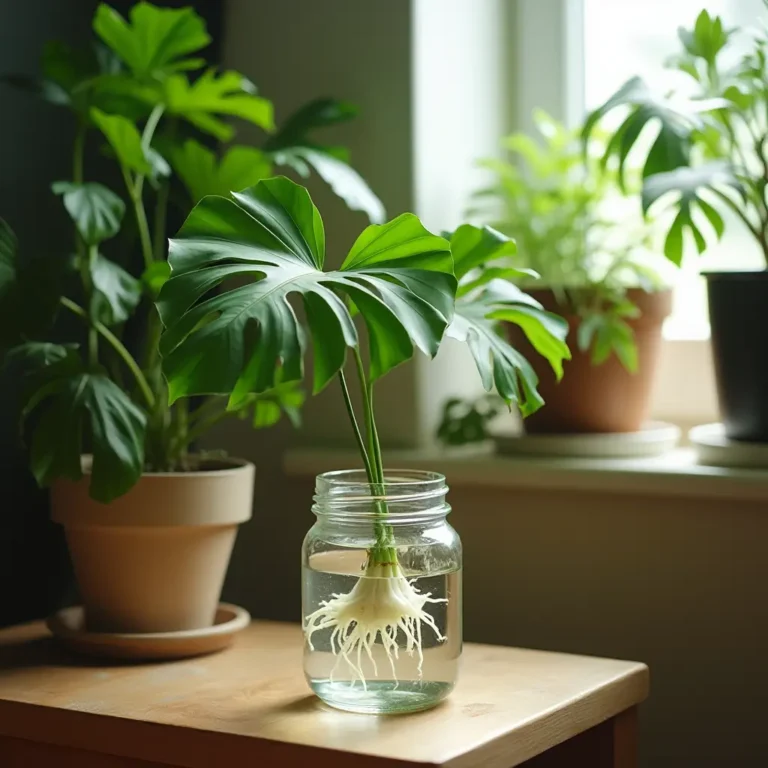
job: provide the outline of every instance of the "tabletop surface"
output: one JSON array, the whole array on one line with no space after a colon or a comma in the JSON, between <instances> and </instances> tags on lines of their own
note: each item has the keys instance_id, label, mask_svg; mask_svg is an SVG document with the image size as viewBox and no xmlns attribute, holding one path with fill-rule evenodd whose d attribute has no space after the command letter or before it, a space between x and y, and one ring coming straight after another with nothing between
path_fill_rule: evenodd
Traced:
<instances>
[{"instance_id":1,"label":"tabletop surface","mask_svg":"<svg viewBox=\"0 0 768 768\"><path fill-rule=\"evenodd\" d=\"M0 735L193 768L251 759L280 761L305 760L317 767L437 765L455 768L514 766L642 701L648 693L648 669L641 663L467 643L459 683L449 699L433 710L406 716L355 715L331 710L310 694L302 674L302 636L297 625L258 621L241 633L232 648L214 655L160 664L118 665L76 657L59 648L40 622L0 631Z\"/></svg>"}]
</instances>

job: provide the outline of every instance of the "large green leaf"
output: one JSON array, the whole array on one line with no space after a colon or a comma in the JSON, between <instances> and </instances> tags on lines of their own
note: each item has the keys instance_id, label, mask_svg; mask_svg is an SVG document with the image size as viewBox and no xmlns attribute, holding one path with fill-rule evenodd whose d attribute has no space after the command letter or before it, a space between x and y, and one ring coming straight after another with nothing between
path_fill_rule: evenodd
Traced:
<instances>
[{"instance_id":1,"label":"large green leaf","mask_svg":"<svg viewBox=\"0 0 768 768\"><path fill-rule=\"evenodd\" d=\"M227 196L232 192L252 186L271 174L271 163L263 152L253 147L245 146L234 146L229 148L219 161L214 152L193 139L189 139L182 145L170 145L166 151L172 166L187 188L195 204L206 195L214 195Z\"/></svg>"},{"instance_id":2,"label":"large green leaf","mask_svg":"<svg viewBox=\"0 0 768 768\"><path fill-rule=\"evenodd\" d=\"M171 400L194 394L231 394L230 405L235 407L252 393L260 393L278 384L302 379L305 337L288 298L292 293L302 298L314 351L314 390L323 388L344 364L347 347L357 345L357 333L345 297L353 302L365 322L369 335L370 373L374 380L413 355L414 346L433 356L451 317L456 286L448 242L428 232L413 214L405 214L381 226L371 225L359 236L339 270L324 272L325 239L322 221L306 190L284 177L263 180L231 199L207 196L194 209L170 247L172 276L161 291L158 305L166 330L160 343ZM220 295L208 296L211 289L232 278L239 278L237 287L226 285Z\"/></svg>"},{"instance_id":3,"label":"large green leaf","mask_svg":"<svg viewBox=\"0 0 768 768\"><path fill-rule=\"evenodd\" d=\"M108 325L118 324L126 321L140 302L142 293L140 281L135 278L119 265L98 253L91 267L91 275L94 291L94 308L100 321Z\"/></svg>"},{"instance_id":4,"label":"large green leaf","mask_svg":"<svg viewBox=\"0 0 768 768\"><path fill-rule=\"evenodd\" d=\"M84 432L89 436L93 459L90 494L95 500L106 503L128 491L142 473L144 458L145 415L116 384L103 374L83 371L78 357L71 350L65 358L46 366L35 374L23 414L30 437L30 462L33 473L40 485L48 485L55 479L61 477L77 480L82 476L81 457Z\"/></svg>"},{"instance_id":5,"label":"large green leaf","mask_svg":"<svg viewBox=\"0 0 768 768\"><path fill-rule=\"evenodd\" d=\"M131 9L129 23L111 6L102 3L97 9L93 24L94 31L125 63L138 77L158 77L175 71L193 69L203 66L204 61L196 58L184 58L189 54L195 52L208 45L211 39L206 30L205 22L191 7L178 9L159 8L146 2L140 2Z\"/></svg>"},{"instance_id":6,"label":"large green leaf","mask_svg":"<svg viewBox=\"0 0 768 768\"><path fill-rule=\"evenodd\" d=\"M119 232L125 209L125 205L122 199L101 184L91 182L79 183L61 181L52 183L52 192L62 196L65 208L74 222L81 237L87 245L95 245L114 236Z\"/></svg>"},{"instance_id":7,"label":"large green leaf","mask_svg":"<svg viewBox=\"0 0 768 768\"><path fill-rule=\"evenodd\" d=\"M662 96L656 93L638 76L628 81L611 97L587 117L582 134L585 143L589 141L591 134L603 117L617 109L628 110L627 115L608 143L603 160L606 164L612 155L618 158L620 171L619 180L624 185L624 168L627 158L647 125L657 123L659 127L658 133L644 161L643 172L644 178L689 164L693 133L705 127L701 115L727 105L727 101L723 99L711 99L689 100Z\"/></svg>"},{"instance_id":8,"label":"large green leaf","mask_svg":"<svg viewBox=\"0 0 768 768\"><path fill-rule=\"evenodd\" d=\"M730 164L724 161L714 161L694 168L680 168L670 172L656 175L646 179L643 186L642 201L644 211L647 212L656 201L668 194L677 194L677 200L671 205L677 212L670 226L665 242L665 254L668 259L678 265L682 262L684 250L684 234L686 229L691 232L699 254L706 250L706 240L693 215L698 209L710 223L718 240L724 233L724 220L715 207L701 196L701 190L722 190L727 188L740 191L741 185L734 175Z\"/></svg>"},{"instance_id":9,"label":"large green leaf","mask_svg":"<svg viewBox=\"0 0 768 768\"><path fill-rule=\"evenodd\" d=\"M350 103L328 98L315 100L302 107L289 117L274 135L270 136L263 147L276 164L290 167L303 177L308 177L312 168L351 209L363 211L373 223L382 223L386 217L384 206L357 171L349 165L349 153L342 147L320 144L308 135L311 131L350 120L357 115L358 109Z\"/></svg>"},{"instance_id":10,"label":"large green leaf","mask_svg":"<svg viewBox=\"0 0 768 768\"><path fill-rule=\"evenodd\" d=\"M218 74L210 68L192 84L184 75L171 75L163 83L163 99L169 113L182 117L203 131L223 141L231 139L234 134L233 127L219 119L217 115L233 116L246 120L268 131L274 130L272 102L256 95L252 83L237 72L229 71Z\"/></svg>"},{"instance_id":11,"label":"large green leaf","mask_svg":"<svg viewBox=\"0 0 768 768\"><path fill-rule=\"evenodd\" d=\"M62 288L62 280L69 265L67 261L50 257L47 253L23 256L19 253L17 240L9 225L0 218L0 353L24 340L45 332L50 326L58 306Z\"/></svg>"},{"instance_id":12,"label":"large green leaf","mask_svg":"<svg viewBox=\"0 0 768 768\"><path fill-rule=\"evenodd\" d=\"M473 356L484 387L489 391L495 386L498 393L507 403L517 403L523 416L530 415L544 404L537 390L538 378L527 360L507 342L501 321L516 324L522 329L536 351L550 363L558 378L562 376L562 361L571 357L565 341L569 326L562 318L543 310L540 304L512 283L498 279L485 280L475 273L494 270L486 265L515 252L509 239L494 230L463 225L451 236L451 245L456 273L461 275L454 319L446 334L467 344ZM462 285L472 285L470 291L462 292Z\"/></svg>"},{"instance_id":13,"label":"large green leaf","mask_svg":"<svg viewBox=\"0 0 768 768\"><path fill-rule=\"evenodd\" d=\"M91 116L93 121L106 138L110 146L115 153L121 165L142 175L152 175L153 169L142 145L141 137L138 130L132 121L120 115L109 115L94 107L91 111Z\"/></svg>"}]
</instances>

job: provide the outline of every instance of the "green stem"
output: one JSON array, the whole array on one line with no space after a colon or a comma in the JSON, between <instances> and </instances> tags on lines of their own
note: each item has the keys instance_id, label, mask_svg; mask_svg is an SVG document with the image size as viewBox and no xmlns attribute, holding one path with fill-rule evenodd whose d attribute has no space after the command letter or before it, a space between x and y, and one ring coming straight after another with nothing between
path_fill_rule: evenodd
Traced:
<instances>
[{"instance_id":1,"label":"green stem","mask_svg":"<svg viewBox=\"0 0 768 768\"><path fill-rule=\"evenodd\" d=\"M353 353L357 369L363 400L365 424L369 447L368 451L370 468L369 479L372 475L374 480L371 484L371 491L374 496L381 496L385 493L382 455L373 410L373 384L367 378L363 362L358 348L354 348ZM366 569L375 569L382 565L397 567L397 552L394 546L394 536L392 527L382 522L374 522L375 545L369 551ZM375 505L379 516L385 518L388 513L387 503L380 499Z\"/></svg>"},{"instance_id":2,"label":"green stem","mask_svg":"<svg viewBox=\"0 0 768 768\"><path fill-rule=\"evenodd\" d=\"M88 313L80 306L66 297L61 297L60 301L63 306L92 325L95 330L110 344L122 359L133 375L149 408L154 408L156 400L144 376L135 360L119 339L104 325L100 322L89 318Z\"/></svg>"},{"instance_id":3,"label":"green stem","mask_svg":"<svg viewBox=\"0 0 768 768\"><path fill-rule=\"evenodd\" d=\"M354 347L353 351L363 400L364 422L368 445L368 453L375 483L383 483L383 476L379 473L380 461L377 461L377 457L378 447L375 442L374 438L375 430L373 422L373 413L369 396L369 389L368 382L363 362L358 348Z\"/></svg>"},{"instance_id":4,"label":"green stem","mask_svg":"<svg viewBox=\"0 0 768 768\"><path fill-rule=\"evenodd\" d=\"M358 423L356 419L349 391L343 371L339 370L339 375L342 391L346 408L354 431L358 446L365 468L367 478L372 487L376 481L373 470Z\"/></svg>"}]
</instances>

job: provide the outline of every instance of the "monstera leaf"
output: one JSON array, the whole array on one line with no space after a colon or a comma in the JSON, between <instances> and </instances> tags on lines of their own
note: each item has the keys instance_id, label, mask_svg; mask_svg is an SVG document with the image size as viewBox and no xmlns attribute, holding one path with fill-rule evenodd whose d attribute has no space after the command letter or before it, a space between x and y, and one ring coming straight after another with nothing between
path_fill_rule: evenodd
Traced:
<instances>
[{"instance_id":1,"label":"monstera leaf","mask_svg":"<svg viewBox=\"0 0 768 768\"><path fill-rule=\"evenodd\" d=\"M722 161L714 161L694 168L680 168L670 172L656 175L646 180L643 186L642 199L643 209L645 213L656 201L670 193L677 193L677 200L672 204L677 213L668 231L664 248L666 257L679 266L683 258L685 229L689 230L700 254L706 249L706 241L693 215L697 209L710 223L718 239L722 237L725 228L723 219L719 212L701 196L701 189L718 190L728 188L741 192L741 186L729 163Z\"/></svg>"},{"instance_id":2,"label":"monstera leaf","mask_svg":"<svg viewBox=\"0 0 768 768\"><path fill-rule=\"evenodd\" d=\"M59 181L52 184L54 194L61 195L66 209L75 224L85 245L95 245L116 235L119 231L125 208L123 201L106 187L97 183L78 183Z\"/></svg>"},{"instance_id":3,"label":"monstera leaf","mask_svg":"<svg viewBox=\"0 0 768 768\"><path fill-rule=\"evenodd\" d=\"M126 321L140 302L142 291L141 283L118 264L106 258L100 254L97 254L91 266L91 276L94 292L94 309L99 320L107 325L119 324Z\"/></svg>"},{"instance_id":4,"label":"monstera leaf","mask_svg":"<svg viewBox=\"0 0 768 768\"><path fill-rule=\"evenodd\" d=\"M254 86L238 72L229 71L218 74L210 68L191 85L184 75L170 75L163 83L163 101L169 114L184 118L198 128L222 141L228 141L234 134L234 129L216 115L234 116L248 121L268 131L274 130L272 103L256 95Z\"/></svg>"},{"instance_id":5,"label":"monstera leaf","mask_svg":"<svg viewBox=\"0 0 768 768\"><path fill-rule=\"evenodd\" d=\"M72 348L60 347L57 351L46 350L45 364L31 374L30 394L24 406L23 415L29 435L31 468L39 484L46 485L60 477L76 480L82 476L81 458L84 432L89 435L93 460L90 489L91 497L105 504L126 492L137 480L143 469L146 416L121 389L103 373L83 370L81 360ZM30 354L39 356L39 350L30 350Z\"/></svg>"},{"instance_id":6,"label":"monstera leaf","mask_svg":"<svg viewBox=\"0 0 768 768\"><path fill-rule=\"evenodd\" d=\"M211 39L207 32L204 20L191 8L173 9L159 8L146 2L140 2L131 9L129 23L111 6L102 3L97 9L93 25L94 30L104 43L110 47L137 77L160 77L174 72L200 68L205 64L203 59L185 57L208 45Z\"/></svg>"},{"instance_id":7,"label":"monstera leaf","mask_svg":"<svg viewBox=\"0 0 768 768\"><path fill-rule=\"evenodd\" d=\"M544 404L537 390L538 378L527 360L506 341L501 321L516 324L522 329L536 351L547 359L559 379L562 375L562 361L571 357L565 341L568 330L567 322L556 315L544 311L540 304L512 283L494 277L486 282L475 270L488 271L496 268L486 267L488 263L514 253L514 246L508 238L492 229L465 225L456 230L451 239L454 268L460 282L455 317L446 335L468 344L485 389L489 391L495 386L498 393L507 403L517 403L523 416L530 415ZM462 286L472 285L469 291L462 292Z\"/></svg>"},{"instance_id":8,"label":"monstera leaf","mask_svg":"<svg viewBox=\"0 0 768 768\"><path fill-rule=\"evenodd\" d=\"M309 136L310 131L350 120L357 115L358 109L350 103L328 98L311 101L289 117L274 135L270 136L263 148L272 158L276 164L288 166L304 178L308 177L312 168L351 209L363 211L374 224L384 222L386 215L384 206L356 170L349 165L349 154L345 148L320 144Z\"/></svg>"},{"instance_id":9,"label":"monstera leaf","mask_svg":"<svg viewBox=\"0 0 768 768\"><path fill-rule=\"evenodd\" d=\"M640 135L648 124L658 123L659 131L646 157L643 168L643 178L673 170L689 163L693 132L704 128L703 114L727 105L727 100L719 98L692 100L659 96L639 77L634 77L601 106L589 115L584 126L582 135L586 144L592 132L603 117L616 109L629 109L628 114L610 139L603 160L606 164L612 155L619 159L620 183L624 183L624 168L628 155L637 142Z\"/></svg>"},{"instance_id":10,"label":"monstera leaf","mask_svg":"<svg viewBox=\"0 0 768 768\"><path fill-rule=\"evenodd\" d=\"M302 299L314 351L314 390L321 390L344 365L347 347L356 346L359 339L346 298L356 307L368 329L372 381L412 356L415 346L430 356L435 355L444 331L451 319L456 286L448 242L428 232L413 214L405 214L385 224L368 226L361 234L338 270L324 272L325 238L322 220L307 191L284 177L264 180L231 198L205 197L194 209L170 247L172 275L162 290L157 304L166 329L160 344L171 401L192 394L230 394L230 408L235 408L251 394L302 378L305 334L288 299L292 294ZM235 277L240 285L225 285L221 294L210 296L210 290Z\"/></svg>"},{"instance_id":11,"label":"monstera leaf","mask_svg":"<svg viewBox=\"0 0 768 768\"><path fill-rule=\"evenodd\" d=\"M234 146L229 148L219 161L214 152L193 139L188 139L183 145L169 144L166 153L174 169L184 183L194 203L198 202L206 195L228 196L230 192L252 186L271 174L271 163L263 152L253 147L245 146Z\"/></svg>"}]
</instances>

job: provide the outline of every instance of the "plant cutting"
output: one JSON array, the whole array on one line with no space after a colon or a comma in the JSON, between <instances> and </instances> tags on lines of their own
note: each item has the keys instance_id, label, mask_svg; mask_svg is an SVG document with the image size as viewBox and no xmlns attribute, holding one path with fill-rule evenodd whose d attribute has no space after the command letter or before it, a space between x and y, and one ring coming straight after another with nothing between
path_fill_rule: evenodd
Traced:
<instances>
[{"instance_id":1,"label":"plant cutting","mask_svg":"<svg viewBox=\"0 0 768 768\"><path fill-rule=\"evenodd\" d=\"M682 77L681 87L669 94L657 94L639 77L632 78L587 119L583 133L585 144L606 118L619 120L605 149L602 162L618 161L620 183L628 157L643 160L642 208L644 213L662 210L666 218L665 256L676 265L682 261L688 240L701 255L728 230L741 227L750 237L763 263L768 262L768 204L765 193L768 176L768 123L765 116L768 103L768 40L764 27L746 30L727 27L721 18L702 10L691 29L679 29L680 52L666 63L668 68ZM768 440L768 410L764 396L768 382L768 369L761 351L766 344L764 308L768 297L768 273L764 271L715 271L707 273L710 319L721 410L728 438L763 442ZM738 44L746 46L746 52L732 65L728 57Z\"/></svg>"},{"instance_id":2,"label":"plant cutting","mask_svg":"<svg viewBox=\"0 0 768 768\"><path fill-rule=\"evenodd\" d=\"M660 344L661 324L671 309L671 297L653 260L651 228L636 216L628 215L622 200L617 168L601 162L604 146L602 136L593 135L586 155L581 150L578 131L570 131L540 110L534 114L539 135L535 138L517 132L502 141L511 158L484 160L479 164L497 176L493 185L475 194L472 215L492 221L492 226L516 240L518 249L515 264L531 271L507 278L526 288L542 307L567 317L573 338L573 359L566 364L568 374L561 386L539 361L534 361L547 407L524 423L528 432L630 432L639 430L647 414L649 395ZM634 181L629 169L622 169L627 192ZM511 329L514 345L526 344L518 331ZM492 274L503 267L503 262L490 266Z\"/></svg>"},{"instance_id":3,"label":"plant cutting","mask_svg":"<svg viewBox=\"0 0 768 768\"><path fill-rule=\"evenodd\" d=\"M71 178L51 185L73 223L73 239L55 254L26 254L8 225L0 221L0 351L14 375L24 378L23 420L33 474L41 485L53 485L53 518L65 525L90 629L130 632L173 631L211 625L238 523L250 518L254 467L247 462L193 452L198 440L226 417L246 418L257 428L273 425L284 412L296 422L304 395L295 382L273 378L270 388L239 398L237 409L207 392L196 400L169 398L159 355L160 318L153 303L170 272L166 256L167 217L184 213L205 193L225 194L270 175L275 165L286 165L305 176L313 167L353 208L364 210L373 221L384 218L381 203L347 162L345 149L316 142L309 132L352 118L354 107L328 98L309 103L275 129L272 105L243 74L217 71L199 53L211 42L203 20L191 8L163 9L144 2L134 5L127 20L104 3L97 8L93 23L96 42L83 50L52 42L44 49L41 79L4 78L71 112L76 125ZM125 188L117 191L90 179L87 145L99 146L113 162ZM222 154L218 147L235 136L229 117L248 121L266 133L261 148L230 144Z\"/></svg>"},{"instance_id":4,"label":"plant cutting","mask_svg":"<svg viewBox=\"0 0 768 768\"><path fill-rule=\"evenodd\" d=\"M206 196L194 209L170 246L171 277L162 288L157 304L166 329L160 343L171 400L208 391L228 396L228 408L238 409L242 401L280 384L302 380L304 351L310 341L314 355L313 392L318 392L337 379L365 472L361 479L350 484L329 474L318 478L318 497L348 503L334 514L359 520L364 546L346 553L364 558L347 576L353 582L345 593L312 581L303 618L310 657L318 634L327 633L324 641L335 667L341 661L348 676L342 689L359 682L363 701L339 700L333 668L315 688L330 704L365 711L389 711L380 698L407 692L410 686L396 675L400 648L418 659L412 680L421 679L425 625L439 639L443 634L429 608L448 598L417 587L402 562L410 551L399 536L403 498L395 492L404 490L410 499L423 499L423 483L385 472L374 411L374 385L393 368L411 358L415 349L434 357L445 334L469 343L484 385L528 413L541 406L531 365L498 334L499 319L518 320L536 347L558 369L567 353L564 322L525 304L523 292L509 286L515 297L506 299L490 295L490 282L481 280L457 303L457 277L471 271L507 238L491 231L465 226L455 232L449 241L428 232L413 214L404 214L384 224L366 227L337 269L326 270L324 224L307 191L284 177L265 180L229 198ZM350 351L361 394L362 418L357 417L344 364ZM382 669L374 659L374 643L393 676L371 689L369 677L377 678ZM320 543L310 536L304 548L307 558ZM301 303L306 321L302 325L290 297ZM356 319L367 329L365 350ZM434 703L420 699L416 708Z\"/></svg>"}]
</instances>

